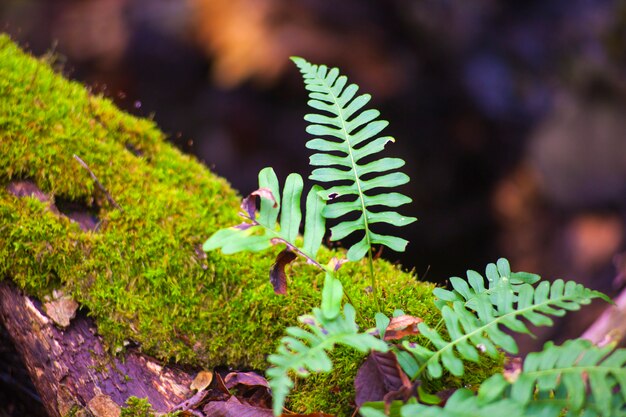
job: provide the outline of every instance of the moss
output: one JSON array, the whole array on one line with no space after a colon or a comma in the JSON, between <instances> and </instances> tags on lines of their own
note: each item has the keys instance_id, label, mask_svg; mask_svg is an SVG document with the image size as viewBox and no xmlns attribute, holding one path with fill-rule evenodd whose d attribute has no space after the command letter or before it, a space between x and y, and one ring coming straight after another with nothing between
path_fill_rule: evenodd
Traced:
<instances>
[{"instance_id":1,"label":"moss","mask_svg":"<svg viewBox=\"0 0 626 417\"><path fill-rule=\"evenodd\" d=\"M41 297L58 287L71 294L96 321L100 332L113 351L129 340L138 343L144 351L159 358L207 367L223 364L264 370L266 355L273 351L286 326L295 323L297 316L319 303L323 275L303 262L293 263L288 297L275 296L267 276L273 257L267 254L224 256L214 251L205 256L200 250L201 243L217 229L237 222L239 197L224 180L170 145L152 121L124 114L105 98L91 94L84 87L53 72L47 64L22 52L7 36L0 36L0 260L0 277L9 277L31 294ZM319 376L299 384L290 406L298 410L322 409L339 413L347 412L352 391L350 376L355 375L359 357L353 351L338 351L336 369L331 376ZM397 307L431 321L431 285L417 281L416 277L384 261L375 262L387 314ZM34 198L17 198L5 190L8 182L28 178L53 198L81 203L99 215L99 228L95 231L83 231L76 223L47 209L47 205ZM341 279L350 282L350 295L364 317L372 317L374 311L364 262L342 267ZM122 210L113 206L73 155L82 157ZM329 259L334 252L325 249L324 254Z\"/></svg>"},{"instance_id":2,"label":"moss","mask_svg":"<svg viewBox=\"0 0 626 417\"><path fill-rule=\"evenodd\" d=\"M147 399L130 396L126 401L126 406L121 409L120 417L151 417L157 414L152 407L152 406ZM175 417L181 414L178 411L173 413L159 414L159 417Z\"/></svg>"}]
</instances>

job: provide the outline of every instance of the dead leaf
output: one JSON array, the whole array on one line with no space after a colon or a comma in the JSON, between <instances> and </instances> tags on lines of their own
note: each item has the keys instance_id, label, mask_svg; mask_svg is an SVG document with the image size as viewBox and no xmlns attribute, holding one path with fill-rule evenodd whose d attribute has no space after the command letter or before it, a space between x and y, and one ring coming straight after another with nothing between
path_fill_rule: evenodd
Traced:
<instances>
[{"instance_id":1,"label":"dead leaf","mask_svg":"<svg viewBox=\"0 0 626 417\"><path fill-rule=\"evenodd\" d=\"M269 388L269 384L265 378L253 372L231 372L225 377L224 382L225 386L229 389L233 388L237 385L256 386L260 386L264 387Z\"/></svg>"},{"instance_id":2,"label":"dead leaf","mask_svg":"<svg viewBox=\"0 0 626 417\"><path fill-rule=\"evenodd\" d=\"M200 371L196 376L190 386L190 389L193 390L201 391L207 388L211 383L213 379L213 372L209 371Z\"/></svg>"},{"instance_id":3,"label":"dead leaf","mask_svg":"<svg viewBox=\"0 0 626 417\"><path fill-rule=\"evenodd\" d=\"M392 318L385 332L384 339L385 341L392 340L397 340L407 336L420 334L417 325L423 321L421 318L408 315L402 315L397 317Z\"/></svg>"},{"instance_id":4,"label":"dead leaf","mask_svg":"<svg viewBox=\"0 0 626 417\"><path fill-rule=\"evenodd\" d=\"M272 192L269 188L262 187L254 191L242 200L241 208L245 213L250 220L255 220L256 216L256 196L264 198L274 202L273 206L275 209L278 205L276 200Z\"/></svg>"},{"instance_id":5,"label":"dead leaf","mask_svg":"<svg viewBox=\"0 0 626 417\"><path fill-rule=\"evenodd\" d=\"M272 266L270 272L270 281L273 286L274 290L276 294L285 294L287 289L287 284L285 271L285 267L290 263L296 258L296 254L288 249L285 249L279 253L274 264Z\"/></svg>"},{"instance_id":6,"label":"dead leaf","mask_svg":"<svg viewBox=\"0 0 626 417\"><path fill-rule=\"evenodd\" d=\"M522 371L522 359L519 357L512 357L507 360L504 366L503 375L506 380L511 383L515 382L518 378Z\"/></svg>"},{"instance_id":7,"label":"dead leaf","mask_svg":"<svg viewBox=\"0 0 626 417\"><path fill-rule=\"evenodd\" d=\"M230 391L229 390L226 386L224 381L222 377L219 373L215 373L215 377L217 390L223 393L230 395Z\"/></svg>"},{"instance_id":8,"label":"dead leaf","mask_svg":"<svg viewBox=\"0 0 626 417\"><path fill-rule=\"evenodd\" d=\"M360 407L363 403L371 401L382 401L388 393L398 391L405 387L410 388L411 384L406 374L402 371L395 355L393 352L382 353L378 352L372 352L360 368L355 379L355 389L356 393L355 400L356 404Z\"/></svg>"},{"instance_id":9,"label":"dead leaf","mask_svg":"<svg viewBox=\"0 0 626 417\"><path fill-rule=\"evenodd\" d=\"M206 404L203 409L205 415L213 417L273 417L272 409L252 406L247 404L242 404L236 397L232 396L226 401L213 401Z\"/></svg>"},{"instance_id":10,"label":"dead leaf","mask_svg":"<svg viewBox=\"0 0 626 417\"><path fill-rule=\"evenodd\" d=\"M232 372L225 376L224 384L228 389L233 391L234 395L244 404L264 408L271 408L272 397L268 382L265 378L253 372Z\"/></svg>"},{"instance_id":11,"label":"dead leaf","mask_svg":"<svg viewBox=\"0 0 626 417\"><path fill-rule=\"evenodd\" d=\"M349 261L345 258L341 259L336 257L332 257L328 264L328 266L335 272L339 270L344 263L348 262Z\"/></svg>"},{"instance_id":12,"label":"dead leaf","mask_svg":"<svg viewBox=\"0 0 626 417\"><path fill-rule=\"evenodd\" d=\"M54 290L52 300L44 303L44 309L47 315L60 327L65 328L69 326L70 320L74 318L79 304L69 296L60 291Z\"/></svg>"}]
</instances>

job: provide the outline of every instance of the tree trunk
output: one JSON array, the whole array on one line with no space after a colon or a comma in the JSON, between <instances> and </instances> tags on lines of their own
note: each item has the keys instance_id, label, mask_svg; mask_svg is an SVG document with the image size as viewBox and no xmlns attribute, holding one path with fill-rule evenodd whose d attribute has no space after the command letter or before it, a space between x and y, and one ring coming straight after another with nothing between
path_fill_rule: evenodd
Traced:
<instances>
[{"instance_id":1,"label":"tree trunk","mask_svg":"<svg viewBox=\"0 0 626 417\"><path fill-rule=\"evenodd\" d=\"M129 396L146 398L157 412L167 412L186 399L189 393L190 375L182 370L162 366L152 359L131 350L122 357L116 357L105 350L93 324L90 319L80 314L64 329L59 328L43 311L39 302L25 295L10 282L0 282L0 319L8 331L22 357L27 369L48 413L52 417L66 416L70 411L87 410L97 417L119 417L121 407Z\"/></svg>"}]
</instances>

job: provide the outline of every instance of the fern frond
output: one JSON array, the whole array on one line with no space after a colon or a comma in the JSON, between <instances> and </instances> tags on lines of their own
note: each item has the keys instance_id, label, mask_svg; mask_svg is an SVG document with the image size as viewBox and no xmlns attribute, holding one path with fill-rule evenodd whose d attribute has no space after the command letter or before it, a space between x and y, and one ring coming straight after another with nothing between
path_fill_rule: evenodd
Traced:
<instances>
[{"instance_id":1,"label":"fern frond","mask_svg":"<svg viewBox=\"0 0 626 417\"><path fill-rule=\"evenodd\" d=\"M279 182L272 168L265 168L259 172L259 188L242 201L240 214L246 221L234 227L220 230L212 235L203 245L203 250L208 251L220 248L224 254L231 254L243 251L260 251L278 243L286 244L287 250L305 257L312 263L321 267L315 260L325 232L325 219L322 213L326 201L319 196L320 186L314 185L309 192L306 199L306 216L304 224L304 238L301 246L296 242L302 219L300 203L303 186L303 181L301 176L297 174L290 174L287 178L281 195L279 188ZM260 207L257 214L256 207L256 197L260 197ZM280 224L276 223L280 213ZM296 256L291 255L290 261ZM279 265L283 270L285 265ZM278 293L277 285L273 282ZM274 273L275 264L271 272Z\"/></svg>"},{"instance_id":2,"label":"fern frond","mask_svg":"<svg viewBox=\"0 0 626 417\"><path fill-rule=\"evenodd\" d=\"M447 401L443 407L413 403L395 407L395 415L403 417L430 417L538 416L547 417L573 416L592 417L626 417L626 349L615 349L611 346L599 347L584 339L569 340L561 346L555 346L551 341L545 345L543 351L529 354L525 359L521 373L514 377L496 374L482 383L477 395L466 389L457 390ZM385 415L380 410L384 402L364 404L360 414L365 417L381 417Z\"/></svg>"},{"instance_id":3,"label":"fern frond","mask_svg":"<svg viewBox=\"0 0 626 417\"><path fill-rule=\"evenodd\" d=\"M287 177L282 195L282 207L278 180L272 168L265 168L259 172L259 188L244 199L242 203L240 215L245 219L244 223L227 229L222 229L211 236L203 245L205 252L221 248L225 254L230 254L245 250L250 251L256 251L264 249L277 242L282 242L292 247L297 248L295 243L302 218L300 207L300 201L304 182L299 174L291 174ZM315 229L315 233L308 233L311 237L306 243L307 250L305 254L314 259L317 251L321 245L322 237L318 231L324 228L325 219L321 215L323 200L315 197L319 189L312 189L307 198L307 202L311 201L311 209L305 229ZM261 204L257 214L255 198L260 196ZM276 222L280 213L280 225Z\"/></svg>"},{"instance_id":4,"label":"fern frond","mask_svg":"<svg viewBox=\"0 0 626 417\"><path fill-rule=\"evenodd\" d=\"M499 327L503 327L518 333L530 333L522 318L537 326L553 325L550 316L563 316L567 311L578 310L581 305L590 303L593 298L606 296L572 281L557 280L552 283L543 280L535 288L527 282L536 282L537 277L529 274L511 274L508 264L505 260L500 260L497 267L493 264L487 267L487 274L489 278L489 288L485 288L483 276L475 272L468 271L469 285L461 278L451 279L453 291L439 290L435 294L447 302L439 305L448 336L443 336L423 322L418 325L421 334L431 342L434 349L406 342L402 346L412 354L417 363L418 372L413 371L412 377L417 377L425 368L431 377L440 378L444 367L457 377L464 374L463 360L479 361L479 350L496 357L499 349L515 354L518 348L514 339Z\"/></svg>"},{"instance_id":5,"label":"fern frond","mask_svg":"<svg viewBox=\"0 0 626 417\"><path fill-rule=\"evenodd\" d=\"M616 416L616 409L626 415L626 349L613 350L613 346L597 347L587 340L578 339L568 341L559 347L548 341L541 352L531 353L525 358L522 371L512 383L499 374L495 375L484 382L479 391L479 396L483 401L490 402L500 398L510 398L522 405L535 410L546 408L552 410L552 414L543 414L557 417L564 409L575 415L584 410L591 416Z\"/></svg>"},{"instance_id":6,"label":"fern frond","mask_svg":"<svg viewBox=\"0 0 626 417\"><path fill-rule=\"evenodd\" d=\"M524 410L517 402L507 399L503 399L493 403L486 403L482 401L471 391L467 389L459 389L448 399L444 407L426 405L417 403L405 404L399 407L397 405L393 411L389 416L400 417L482 417L491 416L524 417L532 414L524 414ZM364 417L388 417L380 408L384 407L384 403L381 402L377 403L365 403L360 410L360 414Z\"/></svg>"},{"instance_id":7,"label":"fern frond","mask_svg":"<svg viewBox=\"0 0 626 417\"><path fill-rule=\"evenodd\" d=\"M355 308L349 304L345 305L341 315L341 304L343 296L343 288L339 281L327 272L322 295L321 308L314 308L312 315L300 316L299 320L306 328L290 327L286 329L287 336L282 338L276 354L268 356L268 362L273 365L266 372L273 395L273 409L275 415L280 415L286 397L294 385L289 373L292 372L297 376L306 377L312 372L329 372L332 368L332 363L327 353L337 344L346 345L365 353L370 350L386 352L388 348L386 343L368 333L359 333L358 327L355 321Z\"/></svg>"},{"instance_id":8,"label":"fern frond","mask_svg":"<svg viewBox=\"0 0 626 417\"><path fill-rule=\"evenodd\" d=\"M340 75L337 68L329 69L323 65L314 65L301 58L291 57L302 73L310 97L309 106L322 112L304 116L310 124L306 130L317 137L307 142L306 147L319 152L310 156L310 165L321 167L312 171L310 179L323 183L341 181L348 184L331 186L323 192L324 199L331 199L337 196L350 196L351 200L328 205L323 213L326 218L336 219L357 212L359 216L356 220L345 220L331 228L331 240L338 241L358 231L364 231L363 239L349 248L348 259L354 261L361 260L370 249L372 244L380 244L400 252L404 251L408 241L401 238L374 233L371 229L373 223L386 223L396 226L402 226L415 222L415 218L401 215L394 211L371 210L375 207L394 208L409 203L411 199L397 192L378 194L372 190L396 187L407 183L410 177L396 170L406 163L400 158L381 158L368 162L362 162L368 157L375 157L387 143L395 140L391 137L376 137L388 125L387 121L377 120L380 114L377 110L363 108L371 99L371 95L363 94L355 97L358 90L358 85L348 83L346 76Z\"/></svg>"}]
</instances>

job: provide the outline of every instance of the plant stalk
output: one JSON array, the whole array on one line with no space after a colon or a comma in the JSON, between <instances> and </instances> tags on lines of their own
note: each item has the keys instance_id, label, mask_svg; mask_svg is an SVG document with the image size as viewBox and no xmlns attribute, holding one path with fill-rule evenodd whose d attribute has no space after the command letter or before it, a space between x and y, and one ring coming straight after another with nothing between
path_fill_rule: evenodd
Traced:
<instances>
[{"instance_id":1,"label":"plant stalk","mask_svg":"<svg viewBox=\"0 0 626 417\"><path fill-rule=\"evenodd\" d=\"M379 312L383 312L381 310L380 301L378 295L377 285L374 272L373 262L373 258L371 246L369 246L368 251L368 261L371 281L371 285L372 291L375 301L376 307Z\"/></svg>"}]
</instances>

